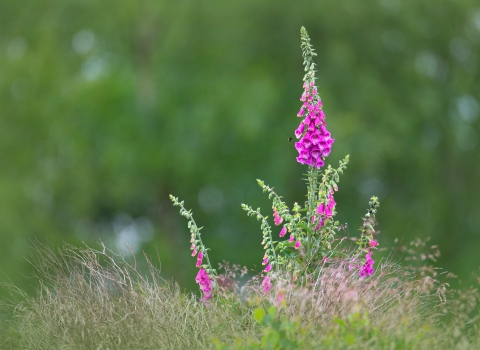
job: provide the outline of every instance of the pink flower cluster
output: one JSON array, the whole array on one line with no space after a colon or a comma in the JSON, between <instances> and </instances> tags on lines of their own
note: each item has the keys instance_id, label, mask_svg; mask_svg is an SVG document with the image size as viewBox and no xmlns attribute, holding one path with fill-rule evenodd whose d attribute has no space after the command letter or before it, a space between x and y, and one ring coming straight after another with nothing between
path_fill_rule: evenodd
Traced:
<instances>
[{"instance_id":1,"label":"pink flower cluster","mask_svg":"<svg viewBox=\"0 0 480 350\"><path fill-rule=\"evenodd\" d=\"M325 224L324 220L326 220L330 219L333 215L333 210L335 207L336 203L333 197L333 192L334 194L333 188L328 196L328 202L326 205L323 203L320 204L317 209L317 212L320 216L318 226L314 229L319 230L320 226L324 226ZM314 220L314 218L311 219Z\"/></svg>"},{"instance_id":2,"label":"pink flower cluster","mask_svg":"<svg viewBox=\"0 0 480 350\"><path fill-rule=\"evenodd\" d=\"M263 260L262 265L267 265L269 260L267 255L265 253Z\"/></svg>"},{"instance_id":3,"label":"pink flower cluster","mask_svg":"<svg viewBox=\"0 0 480 350\"><path fill-rule=\"evenodd\" d=\"M305 90L300 100L304 102L297 116L304 118L295 132L295 137L301 141L295 143L295 147L299 153L297 160L299 163L309 165L318 169L324 165L324 158L330 154L332 145L334 140L326 128L325 115L322 109L322 103L317 93L317 89L314 86L313 80L309 85L306 81L303 86Z\"/></svg>"},{"instance_id":4,"label":"pink flower cluster","mask_svg":"<svg viewBox=\"0 0 480 350\"><path fill-rule=\"evenodd\" d=\"M272 286L272 284L268 276L266 276L262 282L261 285L262 290L264 294L266 294L271 290Z\"/></svg>"},{"instance_id":5,"label":"pink flower cluster","mask_svg":"<svg viewBox=\"0 0 480 350\"><path fill-rule=\"evenodd\" d=\"M374 262L371 256L370 250L368 250L368 252L365 257L366 261L365 262L360 268L360 276L363 277L369 276L373 274L374 270L373 266Z\"/></svg>"},{"instance_id":6,"label":"pink flower cluster","mask_svg":"<svg viewBox=\"0 0 480 350\"><path fill-rule=\"evenodd\" d=\"M199 284L202 291L204 295L201 300L204 302L211 298L212 282L206 270L202 267L203 257L203 252L200 250L197 257L196 266L197 268L201 267L195 279L197 284ZM191 239L192 244L190 248L192 251L192 256L197 255L197 251L195 246L193 236Z\"/></svg>"},{"instance_id":7,"label":"pink flower cluster","mask_svg":"<svg viewBox=\"0 0 480 350\"><path fill-rule=\"evenodd\" d=\"M204 302L211 298L212 281L210 279L208 275L208 274L204 268L201 268L198 273L195 279L197 284L199 284L200 288L204 294L204 296L201 300Z\"/></svg>"},{"instance_id":8,"label":"pink flower cluster","mask_svg":"<svg viewBox=\"0 0 480 350\"><path fill-rule=\"evenodd\" d=\"M277 210L274 206L273 211L274 222L276 226L280 225L283 221L283 218L279 215Z\"/></svg>"},{"instance_id":9,"label":"pink flower cluster","mask_svg":"<svg viewBox=\"0 0 480 350\"><path fill-rule=\"evenodd\" d=\"M197 257L196 267L199 268L197 267L201 267L203 258L203 252L200 251Z\"/></svg>"}]
</instances>

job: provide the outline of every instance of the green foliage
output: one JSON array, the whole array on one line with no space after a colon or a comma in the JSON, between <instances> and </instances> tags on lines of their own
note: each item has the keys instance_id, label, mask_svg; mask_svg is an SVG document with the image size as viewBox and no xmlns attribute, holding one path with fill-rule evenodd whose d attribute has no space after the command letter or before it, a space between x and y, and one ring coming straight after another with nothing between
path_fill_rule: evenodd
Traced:
<instances>
[{"instance_id":1,"label":"green foliage","mask_svg":"<svg viewBox=\"0 0 480 350\"><path fill-rule=\"evenodd\" d=\"M277 309L273 306L268 309L267 313L261 308L254 309L254 317L262 326L262 336L260 342L251 339L245 340L239 340L233 345L228 345L215 338L214 343L217 350L252 350L256 349L275 350L320 349L359 349L385 349L404 350L440 348L435 338L439 335L437 330L426 324L417 329L413 329L404 324L399 324L396 331L385 332L373 324L368 313L353 312L344 318L334 317L331 324L326 324L321 332L315 332L312 326L302 327L299 321L292 322L283 315L279 318L277 314ZM459 348L466 348L474 344L460 343Z\"/></svg>"},{"instance_id":2,"label":"green foliage","mask_svg":"<svg viewBox=\"0 0 480 350\"><path fill-rule=\"evenodd\" d=\"M273 240L271 227L267 220L267 217L264 217L260 212L260 208L254 210L249 206L242 203L242 209L246 211L248 216L255 216L259 222L261 220L261 228L263 236L262 244L265 250L265 255L271 262L271 264L274 268L277 265L281 265L284 260L278 260L282 258L277 258L276 252L277 248L274 244L279 242ZM293 244L290 245L293 246Z\"/></svg>"},{"instance_id":3,"label":"green foliage","mask_svg":"<svg viewBox=\"0 0 480 350\"><path fill-rule=\"evenodd\" d=\"M374 196L370 199L369 204L369 208L363 219L363 224L360 230L361 232L361 236L357 243L360 251L364 250L369 247L370 247L370 243L373 239L373 235L376 233L374 227L376 223L375 218L376 212L379 206L378 198Z\"/></svg>"},{"instance_id":4,"label":"green foliage","mask_svg":"<svg viewBox=\"0 0 480 350\"><path fill-rule=\"evenodd\" d=\"M331 218L323 219L324 224L320 227L319 223L312 220L317 217L316 210L322 202L325 206L329 203L328 195L338 190L339 174L343 174L349 159L348 155L340 163L338 169L333 169L329 164L322 173L316 169L309 167L307 178L307 200L303 208L296 202L293 206L293 214L291 214L290 209L278 194L261 180L256 180L264 192L268 192L268 196L272 201L272 208L290 235L295 238L291 240L274 241L272 237L272 230L265 217L260 214L260 209L254 210L246 204L242 204L242 208L246 211L248 216L256 216L258 220L262 222L261 227L264 238L262 242L265 250L265 256L275 269L285 264L294 276L301 277L318 269L319 264L325 259L334 256L338 256L339 252L332 248L332 244L335 239L335 235L339 230L339 222L334 220L335 209ZM294 249L295 241L301 241L301 249ZM378 199L375 203L375 211L378 206ZM320 176L321 181L317 181ZM374 214L371 210L372 218Z\"/></svg>"},{"instance_id":5,"label":"green foliage","mask_svg":"<svg viewBox=\"0 0 480 350\"><path fill-rule=\"evenodd\" d=\"M243 342L239 342L235 345L230 347L220 342L216 339L214 340L217 350L248 350L252 349L279 350L291 350L303 348L304 343L304 339L300 341L298 339L299 322L290 322L283 314L279 319L277 316L277 309L274 305L268 308L267 312L262 308L255 308L253 317L263 328L263 335L259 344L254 340L251 339Z\"/></svg>"}]
</instances>

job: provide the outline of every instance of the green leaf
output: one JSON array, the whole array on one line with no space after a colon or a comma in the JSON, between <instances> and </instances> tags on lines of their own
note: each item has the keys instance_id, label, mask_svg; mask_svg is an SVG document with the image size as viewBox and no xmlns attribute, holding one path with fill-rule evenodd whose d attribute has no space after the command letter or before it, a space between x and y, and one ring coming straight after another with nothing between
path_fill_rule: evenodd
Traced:
<instances>
[{"instance_id":1,"label":"green leaf","mask_svg":"<svg viewBox=\"0 0 480 350\"><path fill-rule=\"evenodd\" d=\"M268 314L273 317L275 317L277 309L275 306L270 306L268 310Z\"/></svg>"},{"instance_id":2,"label":"green leaf","mask_svg":"<svg viewBox=\"0 0 480 350\"><path fill-rule=\"evenodd\" d=\"M262 321L265 315L265 311L262 308L258 308L254 310L254 318L257 322L262 323Z\"/></svg>"}]
</instances>

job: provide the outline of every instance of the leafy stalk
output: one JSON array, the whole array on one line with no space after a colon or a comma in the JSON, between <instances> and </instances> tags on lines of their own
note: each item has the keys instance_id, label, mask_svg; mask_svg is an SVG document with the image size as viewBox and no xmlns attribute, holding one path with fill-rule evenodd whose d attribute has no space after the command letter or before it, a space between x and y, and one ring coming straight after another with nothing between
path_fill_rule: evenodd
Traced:
<instances>
[{"instance_id":1,"label":"leafy stalk","mask_svg":"<svg viewBox=\"0 0 480 350\"><path fill-rule=\"evenodd\" d=\"M208 255L208 250L203 243L200 232L203 227L199 228L196 224L192 214L192 210L186 210L184 206L184 201L179 202L178 198L171 195L169 196L172 201L174 206L180 206L180 214L188 219L188 227L191 233L191 242L195 249L197 249L203 253L203 257L206 259L207 263L202 265L207 273L212 276L216 274L216 270L212 268Z\"/></svg>"}]
</instances>

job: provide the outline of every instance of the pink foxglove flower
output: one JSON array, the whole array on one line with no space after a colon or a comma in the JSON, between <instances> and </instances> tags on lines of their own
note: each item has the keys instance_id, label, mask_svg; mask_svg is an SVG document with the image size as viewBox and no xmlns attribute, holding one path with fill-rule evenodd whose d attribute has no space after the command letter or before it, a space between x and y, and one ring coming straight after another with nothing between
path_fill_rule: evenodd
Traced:
<instances>
[{"instance_id":1,"label":"pink foxglove flower","mask_svg":"<svg viewBox=\"0 0 480 350\"><path fill-rule=\"evenodd\" d=\"M203 257L203 253L204 252L200 251L197 257L196 267L200 267L202 265Z\"/></svg>"},{"instance_id":2,"label":"pink foxglove flower","mask_svg":"<svg viewBox=\"0 0 480 350\"><path fill-rule=\"evenodd\" d=\"M287 231L286 227L284 226L281 230L279 234L280 237L286 236L285 235Z\"/></svg>"},{"instance_id":3,"label":"pink foxglove flower","mask_svg":"<svg viewBox=\"0 0 480 350\"><path fill-rule=\"evenodd\" d=\"M271 264L268 264L264 270L266 272L272 271L271 270L272 268Z\"/></svg>"},{"instance_id":4,"label":"pink foxglove flower","mask_svg":"<svg viewBox=\"0 0 480 350\"><path fill-rule=\"evenodd\" d=\"M295 249L299 249L301 245L301 242L298 240L297 240L294 247Z\"/></svg>"},{"instance_id":5,"label":"pink foxglove flower","mask_svg":"<svg viewBox=\"0 0 480 350\"><path fill-rule=\"evenodd\" d=\"M209 277L208 274L204 268L201 268L198 273L195 280L199 284L200 288L204 295L202 299L200 299L204 302L211 298L212 282Z\"/></svg>"},{"instance_id":6,"label":"pink foxglove flower","mask_svg":"<svg viewBox=\"0 0 480 350\"><path fill-rule=\"evenodd\" d=\"M325 224L322 218L320 218L318 224L314 229L316 231L317 231L322 227L325 225Z\"/></svg>"},{"instance_id":7,"label":"pink foxglove flower","mask_svg":"<svg viewBox=\"0 0 480 350\"><path fill-rule=\"evenodd\" d=\"M196 256L197 252L197 251L195 248L192 252L192 256Z\"/></svg>"},{"instance_id":8,"label":"pink foxglove flower","mask_svg":"<svg viewBox=\"0 0 480 350\"><path fill-rule=\"evenodd\" d=\"M279 215L277 210L275 207L273 213L274 218L274 222L277 226L281 224L283 222L283 218Z\"/></svg>"},{"instance_id":9,"label":"pink foxglove flower","mask_svg":"<svg viewBox=\"0 0 480 350\"><path fill-rule=\"evenodd\" d=\"M294 239L294 236L292 235L290 235L289 240L290 243L292 243Z\"/></svg>"},{"instance_id":10,"label":"pink foxglove flower","mask_svg":"<svg viewBox=\"0 0 480 350\"><path fill-rule=\"evenodd\" d=\"M380 244L376 241L372 239L372 240L369 241L370 247L375 247L379 245Z\"/></svg>"},{"instance_id":11,"label":"pink foxglove flower","mask_svg":"<svg viewBox=\"0 0 480 350\"><path fill-rule=\"evenodd\" d=\"M264 294L266 294L271 290L272 286L272 284L268 276L266 276L262 282L261 285L262 290Z\"/></svg>"},{"instance_id":12,"label":"pink foxglove flower","mask_svg":"<svg viewBox=\"0 0 480 350\"><path fill-rule=\"evenodd\" d=\"M374 270L373 266L374 262L372 258L371 257L370 251L369 250L365 257L365 263L361 266L360 267L360 276L363 277L369 276L373 274Z\"/></svg>"},{"instance_id":13,"label":"pink foxglove flower","mask_svg":"<svg viewBox=\"0 0 480 350\"><path fill-rule=\"evenodd\" d=\"M268 264L268 258L264 258L263 263L262 261L262 265L264 265Z\"/></svg>"},{"instance_id":14,"label":"pink foxglove flower","mask_svg":"<svg viewBox=\"0 0 480 350\"><path fill-rule=\"evenodd\" d=\"M318 206L317 211L317 213L321 215L325 215L325 205L326 204L322 203Z\"/></svg>"},{"instance_id":15,"label":"pink foxglove flower","mask_svg":"<svg viewBox=\"0 0 480 350\"><path fill-rule=\"evenodd\" d=\"M321 202L317 209L317 213L326 220L330 219L333 215L333 210L335 207L336 203L333 197L332 193L331 192L328 196L328 202L325 206L325 204ZM323 220L321 220L321 224L323 227Z\"/></svg>"}]
</instances>

